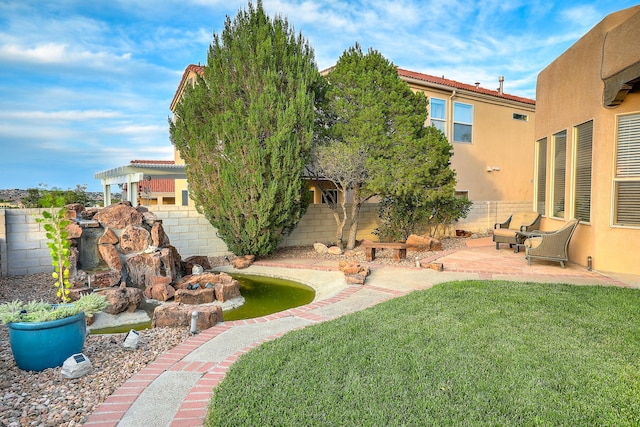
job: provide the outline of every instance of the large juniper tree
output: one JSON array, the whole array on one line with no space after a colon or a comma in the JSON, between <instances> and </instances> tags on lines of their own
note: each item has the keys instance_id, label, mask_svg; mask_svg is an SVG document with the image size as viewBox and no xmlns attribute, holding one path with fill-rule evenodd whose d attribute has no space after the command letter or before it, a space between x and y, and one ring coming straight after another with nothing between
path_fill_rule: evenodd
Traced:
<instances>
[{"instance_id":1,"label":"large juniper tree","mask_svg":"<svg viewBox=\"0 0 640 427\"><path fill-rule=\"evenodd\" d=\"M188 88L176 109L176 121L170 121L171 139L185 162L191 196L200 210L216 229L233 253L263 255L273 252L282 236L294 228L306 210L309 192L302 179L305 165L309 160L314 118L314 87L318 82L319 76L312 49L302 35L296 34L286 19L279 17L272 19L265 13L260 0L254 8L252 2L232 20L227 16L223 33L214 35L204 72L192 88Z\"/></svg>"},{"instance_id":2,"label":"large juniper tree","mask_svg":"<svg viewBox=\"0 0 640 427\"><path fill-rule=\"evenodd\" d=\"M455 174L450 167L451 146L442 133L433 128L424 126L427 115L427 98L422 92L414 93L405 81L401 80L394 64L372 48L365 54L357 44L343 53L335 66L326 76L327 84L322 106L323 126L314 149L312 172L316 173L318 178L331 181L342 194L339 203L329 204L337 223L337 240L341 240L343 228L348 219L350 225L346 248L353 248L356 240L360 208L365 201L376 195L411 201L412 205L442 197L449 199L454 196ZM345 205L347 191L352 197L350 210Z\"/></svg>"}]
</instances>

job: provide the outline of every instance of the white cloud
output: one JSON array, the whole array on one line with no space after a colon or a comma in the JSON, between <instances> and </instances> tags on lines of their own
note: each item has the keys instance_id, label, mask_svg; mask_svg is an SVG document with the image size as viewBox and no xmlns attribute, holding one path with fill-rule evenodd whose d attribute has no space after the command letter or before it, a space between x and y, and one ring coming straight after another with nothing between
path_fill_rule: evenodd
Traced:
<instances>
[{"instance_id":1,"label":"white cloud","mask_svg":"<svg viewBox=\"0 0 640 427\"><path fill-rule=\"evenodd\" d=\"M35 120L53 120L76 121L80 121L92 119L105 119L121 117L123 113L114 111L88 110L67 110L63 111L53 111L49 112L45 111L8 111L3 114L4 118L14 119Z\"/></svg>"}]
</instances>

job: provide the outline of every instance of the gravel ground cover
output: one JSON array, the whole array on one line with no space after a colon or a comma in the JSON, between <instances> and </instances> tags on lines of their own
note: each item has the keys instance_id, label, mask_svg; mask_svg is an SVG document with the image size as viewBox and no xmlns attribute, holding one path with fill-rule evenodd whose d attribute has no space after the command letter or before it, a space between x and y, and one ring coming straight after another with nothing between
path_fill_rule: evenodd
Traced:
<instances>
[{"instance_id":1,"label":"gravel ground cover","mask_svg":"<svg viewBox=\"0 0 640 427\"><path fill-rule=\"evenodd\" d=\"M7 327L0 324L0 426L16 427L21 426L80 426L86 420L93 410L130 377L164 353L186 340L189 336L188 329L168 328L157 328L141 331L138 350L125 350L122 345L126 334L91 335L87 337L83 352L92 362L94 372L77 379L63 379L60 374L61 368L51 368L38 373L20 370L14 362L10 347ZM363 249L359 247L342 255L321 254L314 251L313 246L280 248L269 258L308 258L332 260L351 259L366 265L382 265L415 266L415 256L421 259L434 256L439 252L407 252L407 259L394 262L391 251L379 250L373 263L366 262ZM31 275L0 278L0 303L15 300L29 301L35 299L56 302L53 280L49 272ZM442 239L442 253L464 247L466 238ZM212 266L228 264L228 257L211 257Z\"/></svg>"},{"instance_id":2,"label":"gravel ground cover","mask_svg":"<svg viewBox=\"0 0 640 427\"><path fill-rule=\"evenodd\" d=\"M38 373L20 370L14 362L9 343L8 329L3 324L0 328L0 426L79 426L84 422L93 410L131 376L142 369L160 355L181 343L189 337L189 331L185 329L171 328L158 328L141 331L138 350L125 350L122 346L126 334L96 335L88 335L83 352L92 362L93 372L77 379L63 379L60 374L61 368L50 368ZM55 302L55 292L51 275L46 273L12 277L0 279L0 303L18 299L26 301L38 299Z\"/></svg>"}]
</instances>

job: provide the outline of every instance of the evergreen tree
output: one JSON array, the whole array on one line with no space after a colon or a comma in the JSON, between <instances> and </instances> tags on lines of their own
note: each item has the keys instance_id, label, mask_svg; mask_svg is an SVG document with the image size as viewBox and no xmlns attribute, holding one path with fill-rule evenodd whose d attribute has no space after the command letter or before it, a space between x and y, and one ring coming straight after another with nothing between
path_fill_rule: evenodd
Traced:
<instances>
[{"instance_id":1,"label":"evergreen tree","mask_svg":"<svg viewBox=\"0 0 640 427\"><path fill-rule=\"evenodd\" d=\"M185 161L190 193L198 207L211 223L232 252L239 254L266 255L274 250L283 235L292 231L304 213L309 202L309 191L302 178L305 166L309 159L314 119L314 90L320 78L312 49L302 35L296 35L286 19L279 17L271 19L265 13L259 0L255 8L250 2L247 10L241 10L233 20L227 17L222 34L214 34L203 75L192 88L187 89L176 110L177 120L170 123L171 139Z\"/></svg>"},{"instance_id":2,"label":"evergreen tree","mask_svg":"<svg viewBox=\"0 0 640 427\"><path fill-rule=\"evenodd\" d=\"M342 54L335 67L327 74L327 84L324 116L326 125L319 137L314 153L314 169L320 178L330 180L342 194L342 211L338 212L337 205L331 206L338 225L337 236L339 241L348 215L350 223L347 248L354 248L357 233L359 212L363 203L375 195L412 199L411 205L415 204L415 200L431 200L441 196L453 197L455 189L455 174L450 167L451 146L442 133L431 127L423 127L427 116L427 98L422 92L414 93L398 75L396 66L372 48L365 55L357 44ZM344 195L350 190L352 194L351 210L347 212ZM338 152L349 155L338 156Z\"/></svg>"}]
</instances>

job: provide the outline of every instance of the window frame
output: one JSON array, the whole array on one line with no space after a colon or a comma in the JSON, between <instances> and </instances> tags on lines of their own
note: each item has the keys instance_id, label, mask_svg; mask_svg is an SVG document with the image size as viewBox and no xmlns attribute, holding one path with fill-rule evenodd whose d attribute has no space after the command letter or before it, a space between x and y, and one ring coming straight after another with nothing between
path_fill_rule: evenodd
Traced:
<instances>
[{"instance_id":1,"label":"window frame","mask_svg":"<svg viewBox=\"0 0 640 427\"><path fill-rule=\"evenodd\" d=\"M534 207L539 214L546 216L547 208L547 181L548 159L548 155L547 151L548 145L548 138L544 137L536 141L535 150L535 167L534 190ZM541 201L540 196L543 196Z\"/></svg>"},{"instance_id":2,"label":"window frame","mask_svg":"<svg viewBox=\"0 0 640 427\"><path fill-rule=\"evenodd\" d=\"M573 127L572 166L572 174L573 180L572 184L571 205L572 213L574 218L580 218L581 223L591 223L591 210L592 206L591 202L593 177L593 142L594 122L593 119L577 125ZM588 200L588 214L584 216L583 209L577 209L577 203L583 203L584 199ZM588 167L588 172L586 175L581 173L581 169ZM588 129L584 128L589 125Z\"/></svg>"},{"instance_id":3,"label":"window frame","mask_svg":"<svg viewBox=\"0 0 640 427\"><path fill-rule=\"evenodd\" d=\"M550 184L550 194L549 213L552 218L561 219L567 219L566 187L567 169L566 165L567 161L567 136L568 132L566 129L552 135L551 165L550 170L551 175ZM564 137L563 147L563 151L559 152L558 147ZM561 203L563 209L558 209ZM557 214L563 212L563 217ZM559 162L558 155L562 161Z\"/></svg>"},{"instance_id":4,"label":"window frame","mask_svg":"<svg viewBox=\"0 0 640 427\"><path fill-rule=\"evenodd\" d=\"M453 103L453 109L452 132L452 141L457 143L472 144L474 139L473 136L473 127L474 109L474 105L455 101ZM470 122L465 122L460 120L456 118L456 106L469 107L470 113ZM460 140L456 139L457 134L456 129L456 125L467 126L469 127L469 141Z\"/></svg>"},{"instance_id":5,"label":"window frame","mask_svg":"<svg viewBox=\"0 0 640 427\"><path fill-rule=\"evenodd\" d=\"M633 159L640 159L640 112L634 112L632 113L617 115L615 123L615 145L612 186L611 214L610 217L611 227L631 229L640 229L640 214L637 222L624 222L618 220L619 208L619 197L618 192L621 185L631 184L638 188L631 188L634 193L630 193L633 198L630 203L634 212L638 211L637 206L640 199L640 162ZM624 148L627 152L625 158L620 151L621 147L621 121L627 122L627 120L634 121L625 132L629 131L630 135L625 134L625 140L630 139L629 143L625 142Z\"/></svg>"},{"instance_id":6,"label":"window frame","mask_svg":"<svg viewBox=\"0 0 640 427\"><path fill-rule=\"evenodd\" d=\"M446 137L447 133L447 100L442 98L435 97L431 96L429 102L430 102L429 107L430 105L429 116L429 123L433 126L442 131ZM442 101L443 105L443 112L444 118L434 118L432 105L434 100ZM441 124L441 128L434 125L434 121Z\"/></svg>"}]
</instances>

